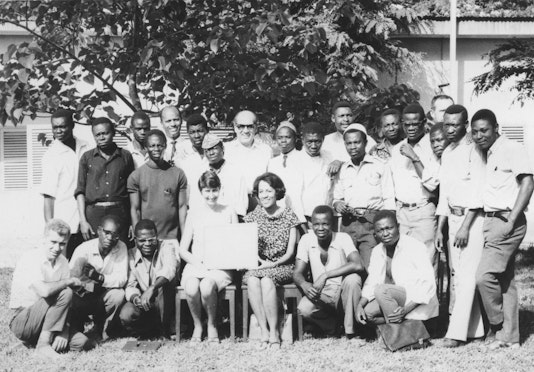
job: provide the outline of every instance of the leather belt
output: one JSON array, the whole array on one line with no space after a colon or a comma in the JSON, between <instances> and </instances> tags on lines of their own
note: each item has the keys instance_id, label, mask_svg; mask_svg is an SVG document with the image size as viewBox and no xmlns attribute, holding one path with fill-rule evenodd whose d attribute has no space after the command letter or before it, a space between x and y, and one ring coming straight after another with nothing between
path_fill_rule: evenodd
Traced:
<instances>
[{"instance_id":1,"label":"leather belt","mask_svg":"<svg viewBox=\"0 0 534 372\"><path fill-rule=\"evenodd\" d=\"M406 203L399 200L396 200L396 203L397 207L402 208L408 208L415 209L423 207L430 203L429 202L428 200L418 203Z\"/></svg>"},{"instance_id":2,"label":"leather belt","mask_svg":"<svg viewBox=\"0 0 534 372\"><path fill-rule=\"evenodd\" d=\"M485 217L493 217L498 218L506 222L508 222L508 219L507 219L510 213L510 211L494 211L490 212L486 212L484 213Z\"/></svg>"},{"instance_id":3,"label":"leather belt","mask_svg":"<svg viewBox=\"0 0 534 372\"><path fill-rule=\"evenodd\" d=\"M119 206L124 204L125 203L120 201L116 201L114 202L97 202L93 204L92 205L92 206L97 207L106 207Z\"/></svg>"},{"instance_id":4,"label":"leather belt","mask_svg":"<svg viewBox=\"0 0 534 372\"><path fill-rule=\"evenodd\" d=\"M373 222L374 215L379 211L375 210L366 208L353 208L349 207L348 210L349 208L348 214L344 215L343 218L353 219L357 220L361 222Z\"/></svg>"},{"instance_id":5,"label":"leather belt","mask_svg":"<svg viewBox=\"0 0 534 372\"><path fill-rule=\"evenodd\" d=\"M467 208L461 207L455 207L449 206L450 213L453 215L458 216L463 216L466 214Z\"/></svg>"}]
</instances>

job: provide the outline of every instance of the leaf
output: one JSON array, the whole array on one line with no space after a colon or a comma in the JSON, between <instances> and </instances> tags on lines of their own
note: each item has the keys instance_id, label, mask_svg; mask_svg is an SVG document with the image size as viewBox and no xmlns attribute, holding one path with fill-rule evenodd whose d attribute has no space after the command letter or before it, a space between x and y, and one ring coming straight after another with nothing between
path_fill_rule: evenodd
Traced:
<instances>
[{"instance_id":1,"label":"leaf","mask_svg":"<svg viewBox=\"0 0 534 372\"><path fill-rule=\"evenodd\" d=\"M219 40L217 37L216 39L212 39L210 42L210 48L213 53L217 53L217 52L219 48Z\"/></svg>"},{"instance_id":2,"label":"leaf","mask_svg":"<svg viewBox=\"0 0 534 372\"><path fill-rule=\"evenodd\" d=\"M118 122L121 118L115 111L113 107L109 106L104 106L103 109L107 114L110 119L116 122Z\"/></svg>"},{"instance_id":3,"label":"leaf","mask_svg":"<svg viewBox=\"0 0 534 372\"><path fill-rule=\"evenodd\" d=\"M312 96L314 96L316 92L316 88L315 84L310 82L306 82L305 84L304 82L304 89Z\"/></svg>"},{"instance_id":4,"label":"leaf","mask_svg":"<svg viewBox=\"0 0 534 372\"><path fill-rule=\"evenodd\" d=\"M266 22L262 22L264 23L260 23L256 28L255 31L258 37L259 36L264 32L264 31L267 26L267 24Z\"/></svg>"},{"instance_id":5,"label":"leaf","mask_svg":"<svg viewBox=\"0 0 534 372\"><path fill-rule=\"evenodd\" d=\"M35 55L34 54L30 54L28 55L19 57L18 60L19 63L24 67L28 69L32 69L33 68L33 64L35 57Z\"/></svg>"},{"instance_id":6,"label":"leaf","mask_svg":"<svg viewBox=\"0 0 534 372\"><path fill-rule=\"evenodd\" d=\"M143 49L140 56L140 60L142 64L146 64L152 55L154 50L153 47L148 47L147 45L147 47Z\"/></svg>"},{"instance_id":7,"label":"leaf","mask_svg":"<svg viewBox=\"0 0 534 372\"><path fill-rule=\"evenodd\" d=\"M83 77L83 81L91 85L94 85L94 80L95 78L93 74L92 73L88 73Z\"/></svg>"},{"instance_id":8,"label":"leaf","mask_svg":"<svg viewBox=\"0 0 534 372\"><path fill-rule=\"evenodd\" d=\"M315 44L311 42L309 42L305 44L305 47L308 52L312 54L315 54L317 52L317 48Z\"/></svg>"},{"instance_id":9,"label":"leaf","mask_svg":"<svg viewBox=\"0 0 534 372\"><path fill-rule=\"evenodd\" d=\"M17 74L19 81L25 84L27 83L29 78L29 74L27 70L25 69L19 69L17 73Z\"/></svg>"}]
</instances>

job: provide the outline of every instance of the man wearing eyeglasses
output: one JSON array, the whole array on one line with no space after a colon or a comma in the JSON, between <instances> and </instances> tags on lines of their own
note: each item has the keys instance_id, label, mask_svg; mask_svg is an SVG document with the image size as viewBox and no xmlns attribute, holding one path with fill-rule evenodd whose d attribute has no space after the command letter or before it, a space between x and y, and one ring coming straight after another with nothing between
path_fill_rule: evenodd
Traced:
<instances>
[{"instance_id":1,"label":"man wearing eyeglasses","mask_svg":"<svg viewBox=\"0 0 534 372\"><path fill-rule=\"evenodd\" d=\"M72 327L78 331L83 331L85 321L88 315L93 315L94 325L93 332L94 340L105 341L116 328L113 327L119 324L115 322L117 313L124 301L124 290L128 277L128 251L126 245L119 239L120 223L119 219L112 215L107 215L102 220L97 229L97 238L85 242L76 249L71 259L70 264L71 273L84 283L85 290L74 294L72 306Z\"/></svg>"},{"instance_id":2,"label":"man wearing eyeglasses","mask_svg":"<svg viewBox=\"0 0 534 372\"><path fill-rule=\"evenodd\" d=\"M241 171L245 179L247 186L249 195L251 194L254 181L258 176L266 172L269 161L272 156L272 150L270 146L255 139L257 131L257 117L253 112L244 110L238 113L233 120L234 130L236 134L236 139L228 143L226 147L226 157L229 162L237 166ZM255 205L254 198L250 198L249 209Z\"/></svg>"},{"instance_id":3,"label":"man wearing eyeglasses","mask_svg":"<svg viewBox=\"0 0 534 372\"><path fill-rule=\"evenodd\" d=\"M397 213L401 234L409 235L425 244L427 248L427 252L437 276L437 251L434 245L434 238L436 229L435 206L431 201L434 192L439 184L438 176L439 168L438 160L432 150L429 137L425 132L425 124L426 120L423 108L417 103L406 106L401 116L406 138L393 147L391 152L390 167L392 173L397 209Z\"/></svg>"},{"instance_id":4,"label":"man wearing eyeglasses","mask_svg":"<svg viewBox=\"0 0 534 372\"><path fill-rule=\"evenodd\" d=\"M129 250L129 264L130 270L125 293L127 301L120 311L119 317L122 325L130 334L144 338L162 336L170 338L170 322L173 310L174 300L175 277L177 262L173 245L158 240L156 225L152 220L144 219L138 222L134 229L136 249Z\"/></svg>"}]
</instances>

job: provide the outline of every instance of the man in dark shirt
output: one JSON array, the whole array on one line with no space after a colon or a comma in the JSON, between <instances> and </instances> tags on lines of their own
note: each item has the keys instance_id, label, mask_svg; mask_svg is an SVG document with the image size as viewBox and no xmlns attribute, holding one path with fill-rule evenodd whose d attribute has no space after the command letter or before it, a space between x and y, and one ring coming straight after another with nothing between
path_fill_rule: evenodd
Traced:
<instances>
[{"instance_id":1,"label":"man in dark shirt","mask_svg":"<svg viewBox=\"0 0 534 372\"><path fill-rule=\"evenodd\" d=\"M159 237L163 240L168 240L177 247L177 240L183 230L187 213L187 179L183 170L164 160L164 155L167 143L164 133L159 130L151 130L146 136L146 145L150 160L131 174L128 180L128 190L130 197L132 222L134 227L140 219L151 219L156 225Z\"/></svg>"},{"instance_id":2,"label":"man in dark shirt","mask_svg":"<svg viewBox=\"0 0 534 372\"><path fill-rule=\"evenodd\" d=\"M98 225L103 217L107 215L114 215L119 218L121 227L120 234L121 241L128 241L128 233L130 222L128 194L126 186L128 176L134 171L134 164L132 156L129 151L119 148L114 142L115 128L112 122L107 118L95 118L92 123L92 131L97 147L83 154L80 161L77 187L75 191L80 217L80 231L85 241L95 237Z\"/></svg>"}]
</instances>

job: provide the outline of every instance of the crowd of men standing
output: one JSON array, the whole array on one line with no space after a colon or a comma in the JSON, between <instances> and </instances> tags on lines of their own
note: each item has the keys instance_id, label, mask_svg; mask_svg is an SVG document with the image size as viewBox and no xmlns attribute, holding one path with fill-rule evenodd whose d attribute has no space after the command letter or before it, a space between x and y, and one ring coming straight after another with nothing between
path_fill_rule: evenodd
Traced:
<instances>
[{"instance_id":1,"label":"crowd of men standing","mask_svg":"<svg viewBox=\"0 0 534 372\"><path fill-rule=\"evenodd\" d=\"M183 116L176 107L166 107L159 113L163 131L151 128L150 119L143 111L133 114L130 123L132 138L125 150L114 144L115 126L108 118L95 118L91 123L96 148L73 136L74 122L70 111L58 110L51 117L53 141L43 159L44 218L47 224L42 249L23 256L14 274L11 304L17 311L10 326L17 337L48 355L69 349L90 349L97 342L120 332L114 322L137 334L155 331L168 337L179 256L179 241L190 211L204 202L199 180L207 170L215 173L220 181L219 202L232 207L241 222L247 214L259 207L254 188L257 178L268 172L278 175L286 189L278 203L294 211L302 238L298 245L294 280L305 296L299 307L301 314L325 330L332 331L331 314L323 309L343 303L346 334L357 333L352 322L378 324L413 319L426 320L438 316L436 285L440 252L446 251L453 281L449 328L441 345L455 348L473 339L485 337L488 349L519 346L518 299L514 276L514 257L526 231L525 211L534 188L532 167L522 146L499 134L499 124L493 112L483 108L470 117L465 107L453 103L449 96L437 96L432 102L430 119L419 104L408 104L402 112L387 108L380 117L380 138L373 139L362 124L354 123L350 104L341 101L332 107L332 121L337 131L326 135L324 123L307 122L298 130L292 122L281 122L274 136L281 154L273 158L273 149L257 137L257 116L249 111L238 112L232 123L237 137L226 144L210 132L205 118L197 113L186 118L188 140L180 137ZM84 322L91 313L96 326L90 335L84 334ZM295 149L300 134L303 149ZM305 275L311 268L312 282ZM313 247L321 252L315 259Z\"/></svg>"}]
</instances>

